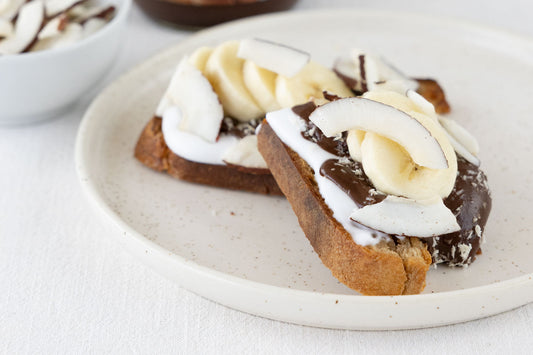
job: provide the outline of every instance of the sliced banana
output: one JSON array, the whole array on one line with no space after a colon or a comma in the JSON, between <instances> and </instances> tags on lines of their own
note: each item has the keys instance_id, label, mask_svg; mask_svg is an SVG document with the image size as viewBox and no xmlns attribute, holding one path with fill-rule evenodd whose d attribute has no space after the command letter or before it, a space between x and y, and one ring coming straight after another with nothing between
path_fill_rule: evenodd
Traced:
<instances>
[{"instance_id":1,"label":"sliced banana","mask_svg":"<svg viewBox=\"0 0 533 355\"><path fill-rule=\"evenodd\" d=\"M257 104L245 85L242 75L244 60L237 57L237 53L239 46L239 41L231 41L222 44L215 48L207 61L204 73L217 93L227 115L244 122L261 117L264 113L262 109Z\"/></svg>"},{"instance_id":2,"label":"sliced banana","mask_svg":"<svg viewBox=\"0 0 533 355\"><path fill-rule=\"evenodd\" d=\"M410 156L403 147L396 143L375 133L367 132L360 147L362 158L363 169L376 188L385 193L415 199L425 199L437 196L443 198L449 195L454 186L457 173L457 160L454 149L447 138L446 133L440 125L433 119L416 111L409 111L408 113L428 129L440 145L448 162L448 169L432 169L420 166L414 163Z\"/></svg>"},{"instance_id":3,"label":"sliced banana","mask_svg":"<svg viewBox=\"0 0 533 355\"><path fill-rule=\"evenodd\" d=\"M250 61L246 60L243 66L243 77L245 85L260 107L266 112L274 111L281 109L281 107L276 99L275 92L275 86L277 74L271 71L262 68Z\"/></svg>"},{"instance_id":4,"label":"sliced banana","mask_svg":"<svg viewBox=\"0 0 533 355\"><path fill-rule=\"evenodd\" d=\"M276 98L281 107L290 107L308 102L312 97L322 97L324 91L343 97L349 97L354 96L352 92L336 74L331 70L315 62L311 61L297 74L290 78L280 75L276 78Z\"/></svg>"},{"instance_id":5,"label":"sliced banana","mask_svg":"<svg viewBox=\"0 0 533 355\"><path fill-rule=\"evenodd\" d=\"M213 51L213 49L209 47L201 47L197 49L190 55L189 59L189 63L195 66L196 68L202 72L204 72L206 67L207 62L210 56Z\"/></svg>"},{"instance_id":6,"label":"sliced banana","mask_svg":"<svg viewBox=\"0 0 533 355\"><path fill-rule=\"evenodd\" d=\"M424 109L420 108L415 102L406 96L406 95L391 91L374 91L372 92L366 92L362 97L375 101L390 105L404 112L415 111L423 114L425 113Z\"/></svg>"},{"instance_id":7,"label":"sliced banana","mask_svg":"<svg viewBox=\"0 0 533 355\"><path fill-rule=\"evenodd\" d=\"M366 132L362 130L354 129L349 131L348 132L347 139L347 143L349 150L350 157L357 162L361 162L362 160L361 146L365 136Z\"/></svg>"}]
</instances>

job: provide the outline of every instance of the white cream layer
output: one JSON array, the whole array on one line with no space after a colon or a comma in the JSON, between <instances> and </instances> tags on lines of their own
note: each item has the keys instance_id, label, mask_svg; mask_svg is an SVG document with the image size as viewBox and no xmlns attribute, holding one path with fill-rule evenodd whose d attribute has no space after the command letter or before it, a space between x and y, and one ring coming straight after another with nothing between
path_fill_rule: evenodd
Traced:
<instances>
[{"instance_id":1,"label":"white cream layer","mask_svg":"<svg viewBox=\"0 0 533 355\"><path fill-rule=\"evenodd\" d=\"M181 114L179 108L175 106L168 106L164 111L162 118L162 130L165 142L172 152L187 160L199 163L217 165L226 165L225 161L237 165L253 168L268 168L259 152L256 144L239 144L243 139L229 135L221 135L215 143L209 142L196 135L179 129L179 124L181 120Z\"/></svg>"},{"instance_id":2,"label":"white cream layer","mask_svg":"<svg viewBox=\"0 0 533 355\"><path fill-rule=\"evenodd\" d=\"M179 109L175 106L171 106L163 113L162 130L165 141L170 150L181 157L194 162L208 164L221 165L225 165L222 157L227 150L234 147L240 141L237 137L226 135L220 136L218 140L214 143L209 142L196 135L178 129L181 116Z\"/></svg>"},{"instance_id":3,"label":"white cream layer","mask_svg":"<svg viewBox=\"0 0 533 355\"><path fill-rule=\"evenodd\" d=\"M333 213L333 217L350 233L355 243L363 246L374 245L387 237L382 234L359 228L350 220L350 215L357 207L353 200L334 183L330 180L320 175L320 168L325 161L329 159L338 159L338 157L324 150L317 144L305 139L301 133L304 129L305 125L305 121L291 110L290 108L267 113L266 119L280 140L297 153L315 172L314 176L320 192L326 203ZM378 236L376 239L373 234Z\"/></svg>"}]
</instances>

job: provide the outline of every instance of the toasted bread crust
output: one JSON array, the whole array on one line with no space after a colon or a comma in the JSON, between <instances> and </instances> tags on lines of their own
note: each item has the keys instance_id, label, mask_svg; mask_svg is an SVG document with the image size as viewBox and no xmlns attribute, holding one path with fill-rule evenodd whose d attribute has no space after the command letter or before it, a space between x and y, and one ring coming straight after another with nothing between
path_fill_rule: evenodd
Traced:
<instances>
[{"instance_id":1,"label":"toasted bread crust","mask_svg":"<svg viewBox=\"0 0 533 355\"><path fill-rule=\"evenodd\" d=\"M450 107L447 101L443 90L439 84L435 80L431 79L426 79L418 78L414 80L416 80L419 85L417 92L421 95L427 100L434 105L435 111L439 114L444 114L450 112Z\"/></svg>"},{"instance_id":2,"label":"toasted bread crust","mask_svg":"<svg viewBox=\"0 0 533 355\"><path fill-rule=\"evenodd\" d=\"M267 169L249 169L242 167L206 164L189 161L173 153L166 145L161 128L161 118L154 117L145 127L140 136L135 149L134 155L143 164L155 170L167 173L172 176L186 181L219 187L273 195L283 195L273 177Z\"/></svg>"},{"instance_id":3,"label":"toasted bread crust","mask_svg":"<svg viewBox=\"0 0 533 355\"><path fill-rule=\"evenodd\" d=\"M309 165L279 139L265 120L258 136L258 147L282 190L289 201L307 238L322 261L331 271L334 276L349 287L365 295L396 295L418 293L422 291L425 285L425 276L431 262L431 257L425 245L417 239L413 241L407 238L397 246L393 243L381 243L375 246L363 246L356 244L351 236L333 216L331 211L324 201L317 187L313 172Z\"/></svg>"}]
</instances>

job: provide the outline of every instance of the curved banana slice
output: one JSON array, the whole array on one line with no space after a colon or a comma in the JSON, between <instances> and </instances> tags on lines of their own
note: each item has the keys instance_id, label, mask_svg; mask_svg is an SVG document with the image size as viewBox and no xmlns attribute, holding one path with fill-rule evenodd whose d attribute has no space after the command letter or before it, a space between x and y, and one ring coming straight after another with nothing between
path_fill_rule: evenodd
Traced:
<instances>
[{"instance_id":1,"label":"curved banana slice","mask_svg":"<svg viewBox=\"0 0 533 355\"><path fill-rule=\"evenodd\" d=\"M315 62L311 61L297 74L290 78L280 75L276 78L276 97L281 107L290 107L308 102L312 97L322 97L324 91L343 97L350 97L354 96L352 92L336 74L331 70Z\"/></svg>"},{"instance_id":2,"label":"curved banana slice","mask_svg":"<svg viewBox=\"0 0 533 355\"><path fill-rule=\"evenodd\" d=\"M202 72L204 72L207 62L210 56L213 51L213 49L209 47L201 47L197 49L190 55L189 59L189 63L193 65L199 70Z\"/></svg>"},{"instance_id":3,"label":"curved banana slice","mask_svg":"<svg viewBox=\"0 0 533 355\"><path fill-rule=\"evenodd\" d=\"M367 132L361 145L362 164L365 172L376 188L385 193L415 199L424 199L431 198L437 195L443 198L449 195L454 186L457 173L457 160L454 149L447 138L446 133L440 125L431 118L417 112L413 111L408 113L430 131L431 135L437 140L448 162L448 169L433 169L420 166L414 163L411 157L403 147L391 140L374 133Z\"/></svg>"},{"instance_id":4,"label":"curved banana slice","mask_svg":"<svg viewBox=\"0 0 533 355\"><path fill-rule=\"evenodd\" d=\"M254 63L246 59L243 66L243 78L245 85L260 107L266 112L275 111L281 109L281 107L276 99L275 92L275 86L277 74L271 71L261 68Z\"/></svg>"},{"instance_id":5,"label":"curved banana slice","mask_svg":"<svg viewBox=\"0 0 533 355\"><path fill-rule=\"evenodd\" d=\"M257 104L245 85L242 75L244 60L237 57L237 53L239 46L239 41L230 41L217 46L213 51L207 61L204 73L216 92L224 108L226 114L240 121L246 122L260 117L265 113Z\"/></svg>"},{"instance_id":6,"label":"curved banana slice","mask_svg":"<svg viewBox=\"0 0 533 355\"><path fill-rule=\"evenodd\" d=\"M238 57L251 61L263 68L278 74L291 77L297 74L309 61L310 57L309 53L278 43L262 39L245 39L240 42Z\"/></svg>"},{"instance_id":7,"label":"curved banana slice","mask_svg":"<svg viewBox=\"0 0 533 355\"><path fill-rule=\"evenodd\" d=\"M375 101L390 105L404 112L414 111L420 113L425 114L426 107L421 107L414 101L408 97L406 95L391 91L373 91L371 92L366 92L362 97Z\"/></svg>"},{"instance_id":8,"label":"curved banana slice","mask_svg":"<svg viewBox=\"0 0 533 355\"><path fill-rule=\"evenodd\" d=\"M347 140L347 144L350 156L354 160L361 163L362 159L361 146L365 136L366 132L362 130L354 129L348 131Z\"/></svg>"}]
</instances>

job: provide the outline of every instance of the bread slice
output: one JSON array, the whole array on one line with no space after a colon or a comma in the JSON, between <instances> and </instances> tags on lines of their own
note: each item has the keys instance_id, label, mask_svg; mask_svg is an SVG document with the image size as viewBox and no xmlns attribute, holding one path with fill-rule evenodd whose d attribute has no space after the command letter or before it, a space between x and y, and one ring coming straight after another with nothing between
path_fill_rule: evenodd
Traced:
<instances>
[{"instance_id":1,"label":"bread slice","mask_svg":"<svg viewBox=\"0 0 533 355\"><path fill-rule=\"evenodd\" d=\"M419 86L416 91L427 100L434 105L436 113L441 114L450 113L450 107L446 99L444 91L437 81L430 79L425 79L417 78L416 81L418 82Z\"/></svg>"},{"instance_id":2,"label":"bread slice","mask_svg":"<svg viewBox=\"0 0 533 355\"><path fill-rule=\"evenodd\" d=\"M173 153L166 145L161 128L162 119L158 117L153 117L144 128L137 142L134 155L143 164L155 170L167 173L172 176L186 181L224 188L240 190L272 195L283 195L275 180L268 169L256 169L237 166L204 164L187 160Z\"/></svg>"},{"instance_id":3,"label":"bread slice","mask_svg":"<svg viewBox=\"0 0 533 355\"><path fill-rule=\"evenodd\" d=\"M365 295L396 295L421 293L425 286L425 277L431 263L431 256L423 242L416 238L405 238L396 242L381 243L374 246L363 246L356 244L351 236L335 218L319 192L312 169L302 158L279 139L265 119L258 135L258 147L282 191L289 201L307 238L322 261L331 271L336 278L349 287Z\"/></svg>"}]
</instances>

